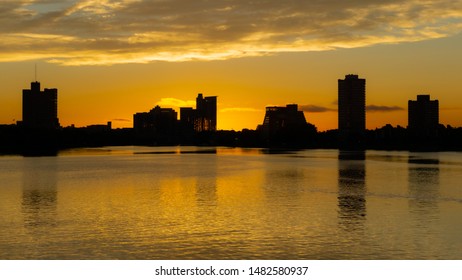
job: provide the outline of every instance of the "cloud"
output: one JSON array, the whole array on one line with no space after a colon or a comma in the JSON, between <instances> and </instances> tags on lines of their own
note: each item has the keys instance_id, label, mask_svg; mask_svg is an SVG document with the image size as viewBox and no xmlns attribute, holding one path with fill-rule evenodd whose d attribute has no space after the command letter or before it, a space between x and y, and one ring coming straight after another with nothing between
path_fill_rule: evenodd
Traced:
<instances>
[{"instance_id":1,"label":"cloud","mask_svg":"<svg viewBox=\"0 0 462 280\"><path fill-rule=\"evenodd\" d=\"M116 119L112 119L112 121L119 122L132 122L132 120L121 118L114 118Z\"/></svg>"},{"instance_id":2,"label":"cloud","mask_svg":"<svg viewBox=\"0 0 462 280\"><path fill-rule=\"evenodd\" d=\"M371 105L367 105L366 107L366 111L373 112L386 112L399 111L404 110L404 108L397 106L389 106Z\"/></svg>"},{"instance_id":3,"label":"cloud","mask_svg":"<svg viewBox=\"0 0 462 280\"><path fill-rule=\"evenodd\" d=\"M246 107L235 107L233 108L225 108L220 110L220 112L224 113L231 112L261 112L264 110L252 108Z\"/></svg>"},{"instance_id":4,"label":"cloud","mask_svg":"<svg viewBox=\"0 0 462 280\"><path fill-rule=\"evenodd\" d=\"M160 98L162 99L155 104L158 105L162 107L178 107L176 108L185 107L195 107L196 103L195 101L191 100L187 100L187 101L175 98Z\"/></svg>"},{"instance_id":5,"label":"cloud","mask_svg":"<svg viewBox=\"0 0 462 280\"><path fill-rule=\"evenodd\" d=\"M318 113L327 112L336 111L338 110L326 107L314 105L299 105L299 109L303 110L302 111L314 113Z\"/></svg>"},{"instance_id":6,"label":"cloud","mask_svg":"<svg viewBox=\"0 0 462 280\"><path fill-rule=\"evenodd\" d=\"M41 59L66 65L136 63L146 63L152 61L222 60L238 57L270 55L281 52L315 51L366 46L377 44L408 42L451 36L462 29L462 0L384 0L354 1L334 0L327 1L313 0L293 0L289 1L271 0L252 1L238 0L193 1L185 0L3 0L0 6L0 61L17 61L33 59Z\"/></svg>"}]
</instances>

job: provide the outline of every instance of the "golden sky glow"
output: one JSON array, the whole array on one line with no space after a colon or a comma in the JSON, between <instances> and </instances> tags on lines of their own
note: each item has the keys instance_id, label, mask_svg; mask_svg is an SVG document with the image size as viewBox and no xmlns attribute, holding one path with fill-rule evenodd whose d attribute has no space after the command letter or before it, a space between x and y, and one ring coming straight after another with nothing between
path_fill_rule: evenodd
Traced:
<instances>
[{"instance_id":1,"label":"golden sky glow","mask_svg":"<svg viewBox=\"0 0 462 280\"><path fill-rule=\"evenodd\" d=\"M7 0L0 3L0 60L1 104L0 123L10 123L21 119L21 90L28 87L34 78L34 63L38 65L42 87L58 88L60 123L65 126L72 124L79 126L112 121L115 127L131 127L133 113L147 111L156 105L167 107L193 106L197 93L219 97L218 129L254 128L263 121L265 106L298 103L305 112L307 120L322 130L337 128L337 80L350 72L366 78L367 128L374 128L387 124L407 126L407 101L424 92L440 100L440 123L462 126L462 87L460 82L462 59L462 0L442 0L296 1L261 0L257 1L225 0L208 1L172 0L36 0Z\"/></svg>"}]
</instances>

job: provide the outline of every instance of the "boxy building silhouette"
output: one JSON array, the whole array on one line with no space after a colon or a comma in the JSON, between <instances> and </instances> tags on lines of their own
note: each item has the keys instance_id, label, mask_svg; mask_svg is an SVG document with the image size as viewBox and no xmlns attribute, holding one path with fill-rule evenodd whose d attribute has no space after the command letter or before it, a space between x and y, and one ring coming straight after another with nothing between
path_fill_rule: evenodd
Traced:
<instances>
[{"instance_id":1,"label":"boxy building silhouette","mask_svg":"<svg viewBox=\"0 0 462 280\"><path fill-rule=\"evenodd\" d=\"M183 128L187 130L191 130L195 132L215 132L217 124L217 97L215 96L204 97L200 92L196 99L196 110L190 107L186 107L180 108L180 122Z\"/></svg>"},{"instance_id":2,"label":"boxy building silhouette","mask_svg":"<svg viewBox=\"0 0 462 280\"><path fill-rule=\"evenodd\" d=\"M306 147L310 145L313 140L316 133L316 128L311 124L307 123L303 111L298 111L298 104L290 104L285 107L272 106L268 107L267 106L263 124L259 125L257 129L259 132L263 142L266 146L291 147Z\"/></svg>"},{"instance_id":3,"label":"boxy building silhouette","mask_svg":"<svg viewBox=\"0 0 462 280\"><path fill-rule=\"evenodd\" d=\"M430 95L417 95L417 100L408 100L408 130L411 138L419 139L423 140L434 139L438 137L439 120L439 100L430 100Z\"/></svg>"},{"instance_id":4,"label":"boxy building silhouette","mask_svg":"<svg viewBox=\"0 0 462 280\"><path fill-rule=\"evenodd\" d=\"M58 109L57 98L58 89L54 88L50 89L46 88L42 91L39 82L36 81L31 83L31 89L23 89L22 118L22 125L27 128L32 129L56 129L60 127L59 120L57 116Z\"/></svg>"}]
</instances>

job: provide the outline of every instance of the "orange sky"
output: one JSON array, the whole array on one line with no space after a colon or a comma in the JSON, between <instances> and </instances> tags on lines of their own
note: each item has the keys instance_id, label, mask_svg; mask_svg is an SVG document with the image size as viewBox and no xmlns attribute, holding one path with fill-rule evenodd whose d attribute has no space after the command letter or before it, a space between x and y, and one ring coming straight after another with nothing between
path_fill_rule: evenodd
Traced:
<instances>
[{"instance_id":1,"label":"orange sky","mask_svg":"<svg viewBox=\"0 0 462 280\"><path fill-rule=\"evenodd\" d=\"M2 85L0 97L0 123L13 123L21 118L21 91L34 80L34 63L38 65L38 79L43 87L58 88L58 113L61 125L82 126L112 121L114 127L131 127L133 113L148 111L156 105L164 107L192 106L199 91L205 95L218 96L218 129L254 128L263 121L265 106L295 103L305 109L306 119L322 130L337 128L337 79L351 73L366 79L367 127L371 129L387 124L407 126L407 100L416 98L416 94L429 94L440 101L440 123L462 126L462 67L462 33L462 1L408 1L372 1L375 6L346 1L293 1L289 4L270 0L255 4L237 0L212 2L173 0L156 3L149 1L21 1L2 1L5 8L0 17L0 81Z\"/></svg>"}]
</instances>

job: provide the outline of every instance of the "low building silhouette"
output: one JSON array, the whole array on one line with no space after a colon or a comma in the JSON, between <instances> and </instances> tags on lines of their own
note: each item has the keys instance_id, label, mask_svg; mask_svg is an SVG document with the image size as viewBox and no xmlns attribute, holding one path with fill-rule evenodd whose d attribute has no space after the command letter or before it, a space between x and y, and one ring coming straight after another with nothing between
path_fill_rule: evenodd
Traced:
<instances>
[{"instance_id":1,"label":"low building silhouette","mask_svg":"<svg viewBox=\"0 0 462 280\"><path fill-rule=\"evenodd\" d=\"M184 144L191 144L194 142L195 128L194 130L195 117L196 111L191 107L183 107L181 108L180 109L180 123L181 139L181 143Z\"/></svg>"},{"instance_id":2,"label":"low building silhouette","mask_svg":"<svg viewBox=\"0 0 462 280\"><path fill-rule=\"evenodd\" d=\"M95 124L89 125L83 128L84 129L90 132L96 132L94 133L103 132L107 132L112 130L112 122L110 121L108 121L107 124Z\"/></svg>"},{"instance_id":3,"label":"low building silhouette","mask_svg":"<svg viewBox=\"0 0 462 280\"><path fill-rule=\"evenodd\" d=\"M133 125L135 134L142 144L172 144L176 143L178 128L177 112L171 108L162 108L157 106L148 112L138 113L134 114L134 120Z\"/></svg>"},{"instance_id":4,"label":"low building silhouette","mask_svg":"<svg viewBox=\"0 0 462 280\"><path fill-rule=\"evenodd\" d=\"M290 104L285 107L280 107L276 106L266 107L266 111L263 123L257 129L260 133L263 142L268 146L279 146L302 147L309 146L315 137L316 129L312 124L307 123L303 111L298 111L298 104Z\"/></svg>"}]
</instances>

